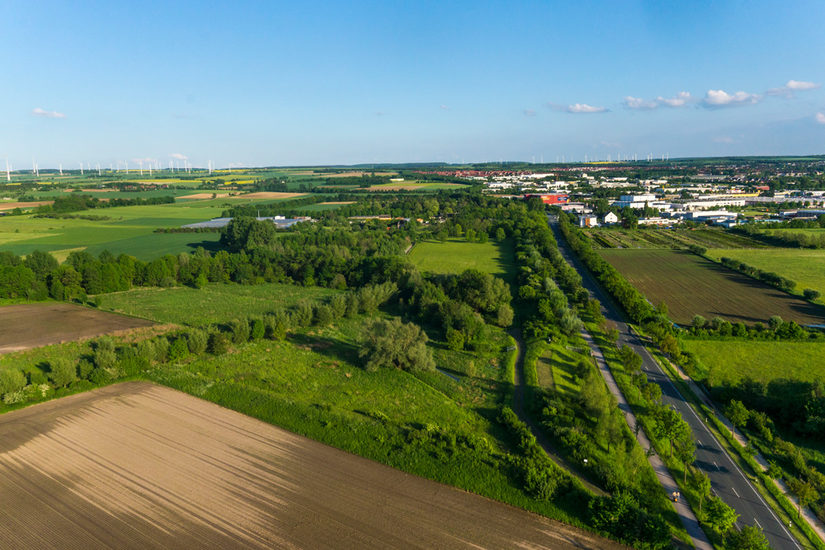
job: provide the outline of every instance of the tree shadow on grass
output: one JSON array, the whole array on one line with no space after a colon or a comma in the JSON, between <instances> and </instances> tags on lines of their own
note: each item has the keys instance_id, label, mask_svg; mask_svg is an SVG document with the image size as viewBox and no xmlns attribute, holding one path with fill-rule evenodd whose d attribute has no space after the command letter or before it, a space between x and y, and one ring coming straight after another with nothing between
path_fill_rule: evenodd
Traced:
<instances>
[{"instance_id":1,"label":"tree shadow on grass","mask_svg":"<svg viewBox=\"0 0 825 550\"><path fill-rule=\"evenodd\" d=\"M288 336L287 340L300 348L312 351L328 357L348 362L354 365L358 366L362 363L359 355L359 347L352 343L327 337L318 336L314 336L302 333L295 333Z\"/></svg>"}]
</instances>

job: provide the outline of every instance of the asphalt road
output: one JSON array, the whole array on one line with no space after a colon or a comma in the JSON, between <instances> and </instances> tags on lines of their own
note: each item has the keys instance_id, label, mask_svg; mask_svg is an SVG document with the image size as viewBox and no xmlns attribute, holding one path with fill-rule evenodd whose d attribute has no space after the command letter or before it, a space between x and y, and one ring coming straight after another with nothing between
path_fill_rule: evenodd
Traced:
<instances>
[{"instance_id":1,"label":"asphalt road","mask_svg":"<svg viewBox=\"0 0 825 550\"><path fill-rule=\"evenodd\" d=\"M657 383L661 387L663 403L677 410L690 426L696 441L696 460L694 465L705 472L711 480L712 490L739 514L738 526L755 525L763 530L772 548L779 550L802 549L787 529L776 516L743 473L731 459L705 424L706 419L700 417L680 394L675 386L652 357L638 337L630 331L623 312L603 290L589 272L570 249L552 215L550 222L563 256L582 276L584 286L602 305L602 314L614 323L619 332L618 346L628 345L643 358L643 370L650 381Z\"/></svg>"}]
</instances>

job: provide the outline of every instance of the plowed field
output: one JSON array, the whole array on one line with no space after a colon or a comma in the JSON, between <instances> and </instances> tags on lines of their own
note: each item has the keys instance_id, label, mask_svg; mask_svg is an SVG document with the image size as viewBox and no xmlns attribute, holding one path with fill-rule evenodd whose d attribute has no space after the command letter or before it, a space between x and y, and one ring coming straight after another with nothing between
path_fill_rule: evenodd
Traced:
<instances>
[{"instance_id":1,"label":"plowed field","mask_svg":"<svg viewBox=\"0 0 825 550\"><path fill-rule=\"evenodd\" d=\"M371 462L187 395L147 383L125 383L11 412L0 417L0 547L7 548L255 548L462 548L617 548L621 546L547 519Z\"/></svg>"}]
</instances>

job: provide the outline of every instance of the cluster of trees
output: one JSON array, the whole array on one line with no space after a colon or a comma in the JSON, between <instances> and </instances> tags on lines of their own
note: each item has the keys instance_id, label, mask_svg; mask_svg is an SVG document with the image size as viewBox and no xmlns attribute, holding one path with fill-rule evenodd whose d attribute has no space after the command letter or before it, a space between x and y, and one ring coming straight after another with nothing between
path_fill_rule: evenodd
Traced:
<instances>
[{"instance_id":1,"label":"cluster of trees","mask_svg":"<svg viewBox=\"0 0 825 550\"><path fill-rule=\"evenodd\" d=\"M380 368L394 368L412 372L434 370L435 364L431 351L427 346L428 338L418 325L411 323L404 323L398 317L389 320L383 319L376 320L367 326L360 356L365 360L365 370L374 371Z\"/></svg>"},{"instance_id":2,"label":"cluster of trees","mask_svg":"<svg viewBox=\"0 0 825 550\"><path fill-rule=\"evenodd\" d=\"M807 330L793 321L783 321L781 317L776 315L770 317L767 324L759 323L749 326L741 322L732 323L724 318L718 317L709 320L700 315L695 315L690 326L684 329L693 337L698 339L707 338L739 338L769 340L821 340L825 337L822 333Z\"/></svg>"},{"instance_id":3,"label":"cluster of trees","mask_svg":"<svg viewBox=\"0 0 825 550\"><path fill-rule=\"evenodd\" d=\"M800 506L805 507L813 505L818 517L825 522L825 475L809 463L800 449L792 443L780 437L772 419L764 412L749 408L741 401L732 398L724 408L725 415L736 427L747 433L756 446L769 460L771 467L767 473L773 478L784 477L791 492L797 496ZM810 418L802 424L802 435L810 437L820 434L825 427L825 417L813 418L814 426L809 426ZM825 399L825 393L822 382L816 382L813 395L819 394L821 399ZM819 403L819 414L825 413L825 403ZM808 403L806 409L816 408ZM792 430L796 435L800 435L797 430Z\"/></svg>"},{"instance_id":4,"label":"cluster of trees","mask_svg":"<svg viewBox=\"0 0 825 550\"><path fill-rule=\"evenodd\" d=\"M73 193L66 196L56 197L52 205L41 205L35 211L36 216L48 217L49 215L80 211L90 209L123 206L150 205L167 204L174 203L175 199L173 195L147 198L115 198L104 200L86 195Z\"/></svg>"},{"instance_id":5,"label":"cluster of trees","mask_svg":"<svg viewBox=\"0 0 825 550\"><path fill-rule=\"evenodd\" d=\"M791 292L796 286L796 282L781 276L773 272L768 272L764 271L740 261L726 257L722 257L719 262L726 267L744 274L777 288L785 292Z\"/></svg>"},{"instance_id":6,"label":"cluster of trees","mask_svg":"<svg viewBox=\"0 0 825 550\"><path fill-rule=\"evenodd\" d=\"M589 239L579 230L575 228L565 214L560 214L559 219L559 225L563 234L573 250L593 275L598 279L601 284L617 301L623 308L633 322L641 324L657 316L655 309L636 288L632 285L612 266L592 249Z\"/></svg>"}]
</instances>

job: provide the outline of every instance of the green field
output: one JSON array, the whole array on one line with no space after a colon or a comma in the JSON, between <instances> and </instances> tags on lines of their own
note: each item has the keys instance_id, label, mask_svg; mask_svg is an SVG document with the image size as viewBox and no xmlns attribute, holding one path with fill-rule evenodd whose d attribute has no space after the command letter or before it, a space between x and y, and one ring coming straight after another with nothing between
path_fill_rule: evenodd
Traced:
<instances>
[{"instance_id":1,"label":"green field","mask_svg":"<svg viewBox=\"0 0 825 550\"><path fill-rule=\"evenodd\" d=\"M683 349L696 354L706 373L710 369L712 373L713 385L718 385L726 381L735 382L747 377L764 382L783 378L806 381L825 380L825 342L761 341L711 341L686 339L682 343Z\"/></svg>"},{"instance_id":2,"label":"green field","mask_svg":"<svg viewBox=\"0 0 825 550\"><path fill-rule=\"evenodd\" d=\"M706 248L760 248L766 246L747 237L732 233L720 228L675 229L653 228L637 229L633 230L614 228L595 228L584 231L586 235L591 238L595 248L652 248L679 249L694 245Z\"/></svg>"},{"instance_id":3,"label":"green field","mask_svg":"<svg viewBox=\"0 0 825 550\"><path fill-rule=\"evenodd\" d=\"M431 241L417 243L410 252L409 258L422 272L443 273L460 273L467 269L475 269L496 275L508 277L513 273L514 267L512 244L508 241L501 243L490 241L486 243L472 243L457 239L450 239L445 242Z\"/></svg>"},{"instance_id":4,"label":"green field","mask_svg":"<svg viewBox=\"0 0 825 550\"><path fill-rule=\"evenodd\" d=\"M71 213L72 216L89 216L95 219L67 218L36 218L32 215L0 217L0 250L6 250L23 256L36 249L52 252L86 248L95 253L106 249L115 254L124 253L134 255L141 259L150 259L166 253L190 252L199 246L206 246L217 241L218 233L166 234L154 234L155 228L171 228L219 217L226 208L252 202L272 202L271 199L248 200L234 199L230 202L225 199L212 199L199 201L189 201L172 204L132 206L94 209Z\"/></svg>"},{"instance_id":5,"label":"green field","mask_svg":"<svg viewBox=\"0 0 825 550\"><path fill-rule=\"evenodd\" d=\"M230 284L212 284L200 289L186 287L164 288L142 288L99 296L99 308L105 310L148 319L163 323L174 323L183 325L198 326L268 313L280 306L290 306L303 299L312 300L329 297L339 291L318 287L309 287L272 283L250 286Z\"/></svg>"},{"instance_id":6,"label":"green field","mask_svg":"<svg viewBox=\"0 0 825 550\"><path fill-rule=\"evenodd\" d=\"M708 256L718 259L722 257L728 257L755 267L764 271L773 272L796 282L795 291L800 293L807 287L818 291L825 296L825 249L771 248L757 250L725 249L718 249L708 250Z\"/></svg>"},{"instance_id":7,"label":"green field","mask_svg":"<svg viewBox=\"0 0 825 550\"><path fill-rule=\"evenodd\" d=\"M825 323L825 309L818 305L814 305L691 253L662 249L602 249L597 252L609 262L654 305L665 303L668 307L671 319L679 325L688 325L696 314L711 319L718 316L734 322L754 323L765 322L773 315L779 315L784 320L793 320L804 325Z\"/></svg>"}]
</instances>

